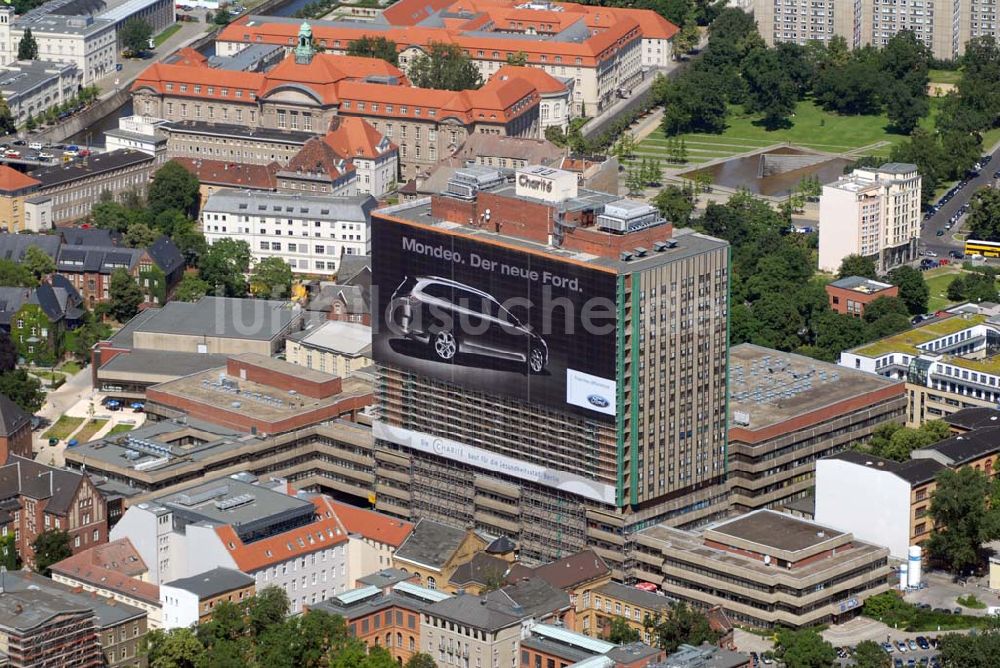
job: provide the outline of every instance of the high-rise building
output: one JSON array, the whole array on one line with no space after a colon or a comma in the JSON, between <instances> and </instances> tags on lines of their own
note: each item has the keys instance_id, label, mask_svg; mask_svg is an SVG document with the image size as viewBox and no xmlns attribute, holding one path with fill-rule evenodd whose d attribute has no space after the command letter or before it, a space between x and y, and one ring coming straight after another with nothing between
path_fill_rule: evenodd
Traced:
<instances>
[{"instance_id":1,"label":"high-rise building","mask_svg":"<svg viewBox=\"0 0 1000 668\"><path fill-rule=\"evenodd\" d=\"M898 4L895 0L857 0L853 2L837 0L751 0L737 5L754 13L761 35L769 45L784 41L804 44L811 40L825 41L836 35L844 37L851 48L867 45L882 46L894 35L903 30L910 30L927 45L935 58L950 60L962 54L969 39L985 35L996 35L997 21L997 5L987 0L956 0L947 4L930 0L915 0Z\"/></svg>"},{"instance_id":2,"label":"high-rise building","mask_svg":"<svg viewBox=\"0 0 1000 668\"><path fill-rule=\"evenodd\" d=\"M887 163L876 169L857 169L832 184L824 186L820 201L819 230L819 268L824 271L837 272L844 258L851 254L873 258L879 273L916 259L921 219L920 202L921 178L916 165L904 163Z\"/></svg>"},{"instance_id":3,"label":"high-rise building","mask_svg":"<svg viewBox=\"0 0 1000 668\"><path fill-rule=\"evenodd\" d=\"M628 532L659 522L684 524L715 516L725 510L728 247L726 242L687 230L676 230L649 205L579 188L575 174L538 166L520 169L513 179L492 168L472 167L457 171L444 193L373 212L373 354L377 367L375 436L377 507L385 512L473 525L489 533L515 537L526 560L548 560L591 546L621 573Z\"/></svg>"}]
</instances>

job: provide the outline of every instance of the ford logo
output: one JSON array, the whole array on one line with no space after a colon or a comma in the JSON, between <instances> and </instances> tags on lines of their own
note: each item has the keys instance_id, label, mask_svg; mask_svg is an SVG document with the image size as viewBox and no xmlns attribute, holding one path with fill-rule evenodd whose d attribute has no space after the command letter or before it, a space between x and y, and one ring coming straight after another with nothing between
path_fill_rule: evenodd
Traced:
<instances>
[{"instance_id":1,"label":"ford logo","mask_svg":"<svg viewBox=\"0 0 1000 668\"><path fill-rule=\"evenodd\" d=\"M588 402L597 407L601 408L605 408L609 406L609 401L604 397L600 395L596 394L592 394L587 397Z\"/></svg>"}]
</instances>

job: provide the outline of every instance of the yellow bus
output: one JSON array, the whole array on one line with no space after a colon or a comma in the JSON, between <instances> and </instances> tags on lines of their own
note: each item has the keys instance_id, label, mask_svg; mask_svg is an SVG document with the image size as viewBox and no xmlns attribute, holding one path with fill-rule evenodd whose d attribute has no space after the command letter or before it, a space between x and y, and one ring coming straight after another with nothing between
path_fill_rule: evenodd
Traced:
<instances>
[{"instance_id":1,"label":"yellow bus","mask_svg":"<svg viewBox=\"0 0 1000 668\"><path fill-rule=\"evenodd\" d=\"M1000 242L978 240L972 239L967 239L965 243L965 255L968 256L977 254L986 257L1000 257Z\"/></svg>"}]
</instances>

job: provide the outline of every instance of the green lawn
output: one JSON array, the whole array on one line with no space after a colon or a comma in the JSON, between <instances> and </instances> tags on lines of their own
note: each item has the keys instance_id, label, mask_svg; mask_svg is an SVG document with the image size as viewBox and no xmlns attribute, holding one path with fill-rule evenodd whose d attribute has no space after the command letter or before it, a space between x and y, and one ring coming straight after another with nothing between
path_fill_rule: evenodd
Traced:
<instances>
[{"instance_id":1,"label":"green lawn","mask_svg":"<svg viewBox=\"0 0 1000 668\"><path fill-rule=\"evenodd\" d=\"M121 423L116 425L107 433L105 437L108 437L122 433L128 432L134 429L135 425Z\"/></svg>"},{"instance_id":2,"label":"green lawn","mask_svg":"<svg viewBox=\"0 0 1000 668\"><path fill-rule=\"evenodd\" d=\"M946 268L942 270L931 270L924 276L929 290L928 312L935 312L953 303L952 300L947 299L947 290L954 278L960 273Z\"/></svg>"},{"instance_id":3,"label":"green lawn","mask_svg":"<svg viewBox=\"0 0 1000 668\"><path fill-rule=\"evenodd\" d=\"M69 375L74 375L79 372L82 368L78 362L74 361L68 361L62 365L59 370Z\"/></svg>"},{"instance_id":4,"label":"green lawn","mask_svg":"<svg viewBox=\"0 0 1000 668\"><path fill-rule=\"evenodd\" d=\"M55 438L61 440L65 440L84 422L84 418L64 416L59 418L43 435L44 439Z\"/></svg>"},{"instance_id":5,"label":"green lawn","mask_svg":"<svg viewBox=\"0 0 1000 668\"><path fill-rule=\"evenodd\" d=\"M929 82L934 83L957 84L960 79L962 74L960 70L942 70L932 69L929 73Z\"/></svg>"},{"instance_id":6,"label":"green lawn","mask_svg":"<svg viewBox=\"0 0 1000 668\"><path fill-rule=\"evenodd\" d=\"M844 153L871 146L871 154L888 156L891 145L903 141L906 136L888 132L889 123L885 116L843 116L823 110L809 99L799 103L790 128L770 131L759 124L759 115L745 115L739 106L732 107L726 131L721 135L691 134L682 135L688 152L688 163L694 165L785 142L830 153ZM640 143L636 158L660 158L666 160L668 140L659 129ZM931 114L922 121L922 126L931 127L940 101L931 99Z\"/></svg>"},{"instance_id":7,"label":"green lawn","mask_svg":"<svg viewBox=\"0 0 1000 668\"><path fill-rule=\"evenodd\" d=\"M171 36L181 29L182 25L181 23L177 22L168 27L153 38L155 46L158 47Z\"/></svg>"},{"instance_id":8,"label":"green lawn","mask_svg":"<svg viewBox=\"0 0 1000 668\"><path fill-rule=\"evenodd\" d=\"M76 434L75 438L82 443L90 441L99 430L107 424L108 420L106 419L92 419Z\"/></svg>"}]
</instances>

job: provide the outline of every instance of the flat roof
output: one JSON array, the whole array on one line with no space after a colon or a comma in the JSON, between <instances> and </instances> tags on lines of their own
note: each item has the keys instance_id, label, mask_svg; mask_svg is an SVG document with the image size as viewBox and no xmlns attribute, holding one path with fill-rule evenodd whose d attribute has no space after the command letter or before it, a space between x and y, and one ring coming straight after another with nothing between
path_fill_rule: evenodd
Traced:
<instances>
[{"instance_id":1,"label":"flat roof","mask_svg":"<svg viewBox=\"0 0 1000 668\"><path fill-rule=\"evenodd\" d=\"M913 328L905 331L853 349L848 352L862 356L874 358L893 353L918 354L922 352L917 346L964 330L986 322L988 316L982 315L956 315L928 321Z\"/></svg>"},{"instance_id":2,"label":"flat roof","mask_svg":"<svg viewBox=\"0 0 1000 668\"><path fill-rule=\"evenodd\" d=\"M753 543L767 549L796 552L813 548L836 538L843 537L845 533L782 513L766 510L758 510L713 526L708 530L715 534Z\"/></svg>"},{"instance_id":3,"label":"flat roof","mask_svg":"<svg viewBox=\"0 0 1000 668\"><path fill-rule=\"evenodd\" d=\"M309 347L328 352L337 353L349 356L358 356L366 353L371 357L372 331L371 326L345 321L337 321L327 320L318 326L297 333L289 338Z\"/></svg>"},{"instance_id":4,"label":"flat roof","mask_svg":"<svg viewBox=\"0 0 1000 668\"><path fill-rule=\"evenodd\" d=\"M127 374L140 376L153 382L160 382L197 372L220 367L226 364L228 356L221 354L179 352L152 349L135 349L129 353L117 355L98 369L99 376L111 374Z\"/></svg>"},{"instance_id":5,"label":"flat roof","mask_svg":"<svg viewBox=\"0 0 1000 668\"><path fill-rule=\"evenodd\" d=\"M153 386L156 392L181 398L186 401L220 408L229 413L252 419L275 422L295 417L303 413L335 405L347 398L372 393L372 384L354 376L343 377L340 393L318 399L298 393L294 395L272 386L226 375L225 367L196 373ZM335 377L330 374L322 374L325 381ZM293 365L297 369L303 369L303 375L309 370ZM240 390L238 395L234 388Z\"/></svg>"},{"instance_id":6,"label":"flat roof","mask_svg":"<svg viewBox=\"0 0 1000 668\"><path fill-rule=\"evenodd\" d=\"M730 428L757 430L772 426L837 403L894 386L902 386L903 382L803 356L750 344L741 344L730 348Z\"/></svg>"},{"instance_id":7,"label":"flat roof","mask_svg":"<svg viewBox=\"0 0 1000 668\"><path fill-rule=\"evenodd\" d=\"M313 512L314 506L310 501L276 491L262 485L253 484L231 477L223 477L209 480L173 493L155 498L152 503L170 508L187 516L190 521L204 521L219 525L244 526L271 516L288 513Z\"/></svg>"},{"instance_id":8,"label":"flat roof","mask_svg":"<svg viewBox=\"0 0 1000 668\"><path fill-rule=\"evenodd\" d=\"M41 182L41 187L46 188L146 162L152 163L155 157L143 152L131 149L119 149L106 153L94 154L85 158L76 159L69 163L47 167L31 171L29 175Z\"/></svg>"},{"instance_id":9,"label":"flat roof","mask_svg":"<svg viewBox=\"0 0 1000 668\"><path fill-rule=\"evenodd\" d=\"M201 599L211 598L232 591L248 587L256 583L254 578L237 570L218 567L191 577L183 578L164 583L164 586L185 590L196 595Z\"/></svg>"},{"instance_id":10,"label":"flat roof","mask_svg":"<svg viewBox=\"0 0 1000 668\"><path fill-rule=\"evenodd\" d=\"M828 285L838 288L851 290L862 293L871 294L890 289L896 287L891 284L878 281L864 277L854 276L849 276L832 282Z\"/></svg>"},{"instance_id":11,"label":"flat roof","mask_svg":"<svg viewBox=\"0 0 1000 668\"><path fill-rule=\"evenodd\" d=\"M250 139L257 141L274 142L303 145L310 139L317 136L313 132L282 130L258 127L252 128L245 126L193 121L175 121L162 124L161 129L167 132L181 132L206 135L216 137L228 137Z\"/></svg>"},{"instance_id":12,"label":"flat roof","mask_svg":"<svg viewBox=\"0 0 1000 668\"><path fill-rule=\"evenodd\" d=\"M671 236L669 225L663 225L664 241L676 242L671 247L658 251L650 250L644 257L635 256L627 261L573 250L559 249L519 237L495 232L487 229L471 227L431 216L431 198L427 197L377 210L372 215L381 215L427 226L454 234L459 233L471 239L489 243L498 243L540 253L553 258L587 263L596 267L624 273L646 269L728 247L728 242L696 232L689 228L674 228ZM617 202L620 197L597 192L580 190L584 194L591 193L602 198L590 204ZM514 185L488 190L492 194L514 197ZM553 204L540 200L516 197L520 199L536 203Z\"/></svg>"},{"instance_id":13,"label":"flat roof","mask_svg":"<svg viewBox=\"0 0 1000 668\"><path fill-rule=\"evenodd\" d=\"M774 578L786 576L802 579L826 577L827 572L840 570L844 563L867 560L873 561L881 557L888 557L889 549L856 540L838 545L836 553L822 559L810 560L792 569L776 569L773 563L769 565L758 559L714 546L705 543L706 534L661 525L650 527L640 532L641 540L652 543L661 550L667 553L675 552L687 554L723 572L732 571L769 581Z\"/></svg>"},{"instance_id":14,"label":"flat roof","mask_svg":"<svg viewBox=\"0 0 1000 668\"><path fill-rule=\"evenodd\" d=\"M174 335L205 336L234 339L269 341L282 334L294 319L301 314L301 308L289 301L206 296L194 303L171 301L158 309L148 309L135 317L142 318L132 330L132 341L136 333L154 333Z\"/></svg>"}]
</instances>

